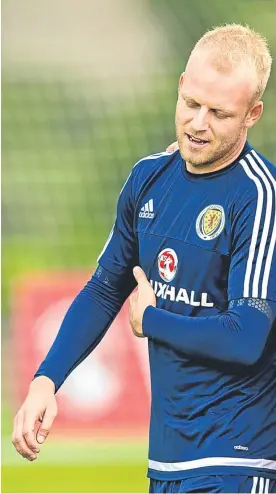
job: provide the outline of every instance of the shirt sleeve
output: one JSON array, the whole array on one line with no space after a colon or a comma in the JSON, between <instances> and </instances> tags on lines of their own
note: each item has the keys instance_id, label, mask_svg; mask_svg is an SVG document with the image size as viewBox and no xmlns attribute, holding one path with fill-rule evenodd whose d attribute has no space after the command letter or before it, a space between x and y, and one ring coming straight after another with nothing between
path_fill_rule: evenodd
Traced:
<instances>
[{"instance_id":1,"label":"shirt sleeve","mask_svg":"<svg viewBox=\"0 0 276 494\"><path fill-rule=\"evenodd\" d=\"M214 316L204 317L192 317L171 313L165 310L156 308L152 306L147 307L143 316L143 334L150 339L155 340L179 352L183 352L188 357L221 362L237 366L250 366L257 363L263 353L273 326L276 314L276 303L257 299L241 299L230 302L228 310Z\"/></svg>"},{"instance_id":2,"label":"shirt sleeve","mask_svg":"<svg viewBox=\"0 0 276 494\"><path fill-rule=\"evenodd\" d=\"M55 392L59 389L62 384L70 374L96 347L104 336L123 304L132 289L132 285L125 285L122 289L121 284L120 276L116 276L100 267L99 266L91 279L76 297L69 308L62 323L58 333L46 357L37 370L34 377L43 376L49 377L55 383Z\"/></svg>"},{"instance_id":3,"label":"shirt sleeve","mask_svg":"<svg viewBox=\"0 0 276 494\"><path fill-rule=\"evenodd\" d=\"M92 278L74 300L67 312L55 340L46 357L36 372L35 377L43 375L49 377L54 382L56 392L68 376L94 349L102 339L127 298L133 290L136 284L132 269L137 262L137 246L133 228L134 208L131 192L131 174L119 196L117 211L117 218L104 248L98 259L99 265Z\"/></svg>"},{"instance_id":4,"label":"shirt sleeve","mask_svg":"<svg viewBox=\"0 0 276 494\"><path fill-rule=\"evenodd\" d=\"M276 301L276 251L275 247L276 235L275 193L269 195L258 183L257 193L251 193L251 197L237 201L232 227L232 245L231 258L228 282L228 300L240 298L256 298Z\"/></svg>"},{"instance_id":5,"label":"shirt sleeve","mask_svg":"<svg viewBox=\"0 0 276 494\"><path fill-rule=\"evenodd\" d=\"M101 253L98 258L99 265L115 275L120 275L122 284L123 286L126 279L134 279L132 270L135 265L138 264L138 245L134 229L134 219L135 205L132 192L132 174L130 174L124 186L121 191L118 201L117 208L117 216L106 243Z\"/></svg>"}]
</instances>

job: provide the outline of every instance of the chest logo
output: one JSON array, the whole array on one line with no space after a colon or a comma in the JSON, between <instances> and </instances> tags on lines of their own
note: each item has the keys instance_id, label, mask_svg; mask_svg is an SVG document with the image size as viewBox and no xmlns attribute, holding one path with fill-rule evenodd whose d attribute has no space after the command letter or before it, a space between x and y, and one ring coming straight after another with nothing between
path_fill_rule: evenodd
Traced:
<instances>
[{"instance_id":1,"label":"chest logo","mask_svg":"<svg viewBox=\"0 0 276 494\"><path fill-rule=\"evenodd\" d=\"M225 215L223 207L219 205L210 205L205 208L198 216L196 222L196 231L199 237L204 240L211 240L218 236L222 231L225 225Z\"/></svg>"},{"instance_id":2,"label":"chest logo","mask_svg":"<svg viewBox=\"0 0 276 494\"><path fill-rule=\"evenodd\" d=\"M174 250L169 248L168 248L161 251L158 256L158 269L160 277L165 281L168 282L172 281L175 276L177 269L178 263L178 259L176 254Z\"/></svg>"}]
</instances>

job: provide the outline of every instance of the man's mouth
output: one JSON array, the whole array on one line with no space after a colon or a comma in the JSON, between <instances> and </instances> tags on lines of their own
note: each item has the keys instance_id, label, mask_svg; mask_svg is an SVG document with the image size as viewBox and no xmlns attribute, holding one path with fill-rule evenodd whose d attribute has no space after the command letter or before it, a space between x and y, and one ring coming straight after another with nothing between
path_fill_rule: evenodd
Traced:
<instances>
[{"instance_id":1,"label":"man's mouth","mask_svg":"<svg viewBox=\"0 0 276 494\"><path fill-rule=\"evenodd\" d=\"M186 134L190 142L192 142L196 144L203 145L208 143L209 141L197 138L187 133Z\"/></svg>"}]
</instances>

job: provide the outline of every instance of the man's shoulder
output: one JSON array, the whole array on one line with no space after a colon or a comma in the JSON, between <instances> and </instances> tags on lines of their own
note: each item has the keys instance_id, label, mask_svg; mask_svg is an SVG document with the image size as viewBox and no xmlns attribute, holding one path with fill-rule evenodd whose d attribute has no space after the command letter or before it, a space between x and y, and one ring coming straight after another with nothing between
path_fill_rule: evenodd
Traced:
<instances>
[{"instance_id":1,"label":"man's shoulder","mask_svg":"<svg viewBox=\"0 0 276 494\"><path fill-rule=\"evenodd\" d=\"M148 168L154 168L159 167L171 160L173 158L177 156L179 156L179 151L178 149L175 151L163 151L145 156L139 160L135 164L133 168L141 169Z\"/></svg>"},{"instance_id":2,"label":"man's shoulder","mask_svg":"<svg viewBox=\"0 0 276 494\"><path fill-rule=\"evenodd\" d=\"M267 177L272 180L272 181L276 179L276 165L266 157L258 151L252 147L243 157L240 161L240 163L249 180L252 181L253 177L260 177L264 179Z\"/></svg>"},{"instance_id":3,"label":"man's shoulder","mask_svg":"<svg viewBox=\"0 0 276 494\"><path fill-rule=\"evenodd\" d=\"M242 188L242 193L251 193L257 197L259 195L270 190L275 192L276 186L276 166L269 159L253 148L252 148L239 160L239 169L242 176L240 182L240 186L241 187L237 187L236 191L239 195L241 192L240 188Z\"/></svg>"},{"instance_id":4,"label":"man's shoulder","mask_svg":"<svg viewBox=\"0 0 276 494\"><path fill-rule=\"evenodd\" d=\"M276 178L276 166L268 159L252 147L242 157L239 162L239 166L236 168L237 172L234 178L233 189L232 187L233 196L234 210L240 211L245 207L254 210L258 207L261 211L261 207L267 204L275 204Z\"/></svg>"},{"instance_id":5,"label":"man's shoulder","mask_svg":"<svg viewBox=\"0 0 276 494\"><path fill-rule=\"evenodd\" d=\"M135 189L138 193L140 189L143 189L144 185L155 181L159 175L165 172L167 168L180 159L180 155L179 150L172 152L163 152L157 153L144 157L137 162L134 166L132 172L132 176Z\"/></svg>"}]
</instances>

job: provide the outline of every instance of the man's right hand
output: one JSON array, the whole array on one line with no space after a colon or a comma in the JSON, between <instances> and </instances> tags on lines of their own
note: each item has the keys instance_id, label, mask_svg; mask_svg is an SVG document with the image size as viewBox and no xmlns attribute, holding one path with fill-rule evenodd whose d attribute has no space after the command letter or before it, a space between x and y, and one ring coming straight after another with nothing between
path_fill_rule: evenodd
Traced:
<instances>
[{"instance_id":1,"label":"man's right hand","mask_svg":"<svg viewBox=\"0 0 276 494\"><path fill-rule=\"evenodd\" d=\"M175 141L166 148L166 152L173 152L177 150L178 149L179 149L178 143L179 142Z\"/></svg>"},{"instance_id":2,"label":"man's right hand","mask_svg":"<svg viewBox=\"0 0 276 494\"><path fill-rule=\"evenodd\" d=\"M40 446L45 440L49 433L57 413L57 405L55 395L55 386L52 380L45 376L39 376L32 381L30 385L28 394L23 404L15 417L12 437L12 441L18 453L30 461L34 461L40 451Z\"/></svg>"}]
</instances>

